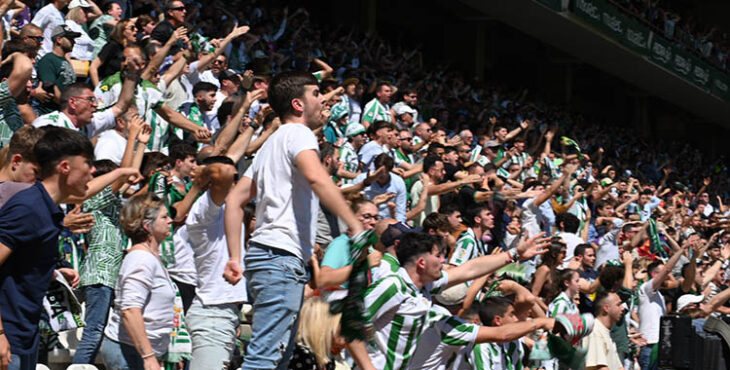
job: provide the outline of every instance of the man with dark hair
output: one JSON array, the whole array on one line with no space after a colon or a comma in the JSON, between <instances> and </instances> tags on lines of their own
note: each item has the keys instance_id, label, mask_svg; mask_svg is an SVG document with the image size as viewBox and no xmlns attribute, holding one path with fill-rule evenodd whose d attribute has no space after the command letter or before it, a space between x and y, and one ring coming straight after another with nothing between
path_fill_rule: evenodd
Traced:
<instances>
[{"instance_id":1,"label":"man with dark hair","mask_svg":"<svg viewBox=\"0 0 730 370\"><path fill-rule=\"evenodd\" d=\"M62 93L67 86L75 82L76 76L72 66L65 56L73 50L75 39L82 34L72 31L67 25L60 25L55 27L51 35L52 50L44 55L37 63L36 67L38 80L42 82L45 86L53 86L54 98L46 102L41 102L38 108L39 114L45 114L58 109Z\"/></svg>"},{"instance_id":2,"label":"man with dark hair","mask_svg":"<svg viewBox=\"0 0 730 370\"><path fill-rule=\"evenodd\" d=\"M521 259L531 258L542 252L546 244L544 240L536 241L536 237L523 241L516 249L497 254L484 256L448 270L443 270L444 257L440 248L439 238L423 233L407 233L398 244L397 252L401 267L398 271L377 281L368 288L365 294L365 304L368 319L374 326L375 348L371 348L370 360L377 369L390 369L407 368L417 346L432 308L431 295L440 293L450 287L492 272L511 262ZM477 339L472 337L472 342Z\"/></svg>"},{"instance_id":3,"label":"man with dark hair","mask_svg":"<svg viewBox=\"0 0 730 370\"><path fill-rule=\"evenodd\" d=\"M618 355L616 344L611 338L611 331L612 326L622 319L624 308L621 300L616 293L604 292L599 292L596 297L595 302L595 318L594 329L584 340L583 347L587 349L586 360L585 365L586 369L605 370L622 368L622 364Z\"/></svg>"},{"instance_id":4,"label":"man with dark hair","mask_svg":"<svg viewBox=\"0 0 730 370\"><path fill-rule=\"evenodd\" d=\"M250 295L254 308L252 335L243 369L263 369L286 368L293 352L300 308L303 300L304 286L308 280L307 266L313 253L319 202L343 220L356 238L362 237L363 227L320 162L317 139L312 131L322 126L325 120L323 99L313 75L303 72L284 72L273 78L269 91L269 102L283 123L267 140L244 175L226 199L225 228L230 258L225 268L224 277L231 283L237 283L242 278L243 270L241 264L242 248L241 244L243 209L255 196L258 200L256 210L256 228L251 236L245 258L246 272Z\"/></svg>"},{"instance_id":5,"label":"man with dark hair","mask_svg":"<svg viewBox=\"0 0 730 370\"><path fill-rule=\"evenodd\" d=\"M387 153L382 153L373 160L374 168L379 168L384 167L385 169L372 184L365 186L364 191L365 198L372 200L378 195L388 193L395 193L393 216L387 204L379 204L379 213L381 218L394 218L400 222L406 222L406 214L407 192L404 180L398 175L392 172L394 165L393 159ZM369 173L362 173L353 180L353 184L358 184L365 181Z\"/></svg>"},{"instance_id":6,"label":"man with dark hair","mask_svg":"<svg viewBox=\"0 0 730 370\"><path fill-rule=\"evenodd\" d=\"M181 105L178 109L188 120L203 128L208 129L213 136L220 128L220 125L214 114L213 109L216 103L216 97L217 87L211 83L207 82L197 82L193 88L193 101ZM194 142L195 140L186 132L184 136L186 142Z\"/></svg>"},{"instance_id":7,"label":"man with dark hair","mask_svg":"<svg viewBox=\"0 0 730 370\"><path fill-rule=\"evenodd\" d=\"M186 10L185 5L182 1L176 0L172 0L165 3L165 19L157 24L150 35L150 39L158 41L164 45L172 35L176 28L183 26L185 22ZM171 53L176 53L180 51L180 46L176 46L171 51Z\"/></svg>"},{"instance_id":8,"label":"man with dark hair","mask_svg":"<svg viewBox=\"0 0 730 370\"><path fill-rule=\"evenodd\" d=\"M393 115L396 117L400 116L402 114L406 114L410 115L409 121L412 123L420 122L420 117L417 110L418 98L418 94L415 88L405 88L402 93L402 98L403 100L393 105L391 110Z\"/></svg>"},{"instance_id":9,"label":"man with dark hair","mask_svg":"<svg viewBox=\"0 0 730 370\"><path fill-rule=\"evenodd\" d=\"M575 247L574 254L575 252L575 259L580 262L580 266L577 268L580 278L585 280L589 283L593 283L599 276L599 272L594 268L596 259L596 255L594 247L591 244L583 243ZM580 312L593 312L594 303L593 294L580 293L580 302L578 306Z\"/></svg>"},{"instance_id":10,"label":"man with dark hair","mask_svg":"<svg viewBox=\"0 0 730 370\"><path fill-rule=\"evenodd\" d=\"M393 88L388 82L380 81L376 87L376 96L369 102L364 107L362 115L362 125L367 128L374 122L379 121L394 122L393 114L390 109L389 103L393 92Z\"/></svg>"},{"instance_id":11,"label":"man with dark hair","mask_svg":"<svg viewBox=\"0 0 730 370\"><path fill-rule=\"evenodd\" d=\"M638 200L638 204L640 211L640 221L645 222L650 218L653 211L655 209L661 204L661 199L655 195L655 193L651 189L645 188L641 193Z\"/></svg>"},{"instance_id":12,"label":"man with dark hair","mask_svg":"<svg viewBox=\"0 0 730 370\"><path fill-rule=\"evenodd\" d=\"M395 127L392 123L385 121L376 121L370 126L364 126L370 135L371 140L362 146L359 151L358 154L360 162L363 163L365 170L369 169L374 170L373 161L377 156L384 153L388 153L389 149L386 144L391 141L391 137L395 134Z\"/></svg>"},{"instance_id":13,"label":"man with dark hair","mask_svg":"<svg viewBox=\"0 0 730 370\"><path fill-rule=\"evenodd\" d=\"M446 174L443 160L439 157L435 156L427 156L423 162L423 173L427 175L428 183L425 185L421 179L414 183L410 190L411 200L412 204L417 204L424 186L428 186L428 199L425 210L414 219L414 226L419 227L427 214L438 211L440 204L440 195L451 192L464 185L472 183L481 182L481 177L477 175L469 175L462 179L454 181L442 182Z\"/></svg>"},{"instance_id":14,"label":"man with dark hair","mask_svg":"<svg viewBox=\"0 0 730 370\"><path fill-rule=\"evenodd\" d=\"M489 232L494 225L494 216L486 203L477 203L466 210L462 218L464 223L468 228L461 234L457 240L454 252L449 260L449 264L455 266L459 266L468 261L487 254L487 249L482 240L482 236Z\"/></svg>"},{"instance_id":15,"label":"man with dark hair","mask_svg":"<svg viewBox=\"0 0 730 370\"><path fill-rule=\"evenodd\" d=\"M559 232L555 235L561 237L566 244L566 256L564 262L566 262L573 258L575 249L578 244L587 242L577 234L580 224L580 220L574 215L568 212L557 214L556 219L556 224L559 230Z\"/></svg>"},{"instance_id":16,"label":"man with dark hair","mask_svg":"<svg viewBox=\"0 0 730 370\"><path fill-rule=\"evenodd\" d=\"M69 4L70 0L54 0L46 5L37 12L31 21L31 23L43 30L44 37L42 47L39 51L39 55L42 56L51 52L54 46L54 39L53 34L57 26L64 25L65 21L62 10Z\"/></svg>"},{"instance_id":17,"label":"man with dark hair","mask_svg":"<svg viewBox=\"0 0 730 370\"><path fill-rule=\"evenodd\" d=\"M638 307L639 325L639 330L643 335L647 342L646 346L642 347L639 356L639 363L642 369L648 370L657 368L656 361L653 367L650 367L653 347L659 341L660 323L660 319L666 312L666 305L664 297L659 291L664 281L668 278L671 271L689 244L685 243L681 248L674 243L670 243L674 248L673 254L669 259L666 264L657 260L648 265L647 270L647 274L651 280L639 286L639 303Z\"/></svg>"},{"instance_id":18,"label":"man with dark hair","mask_svg":"<svg viewBox=\"0 0 730 370\"><path fill-rule=\"evenodd\" d=\"M7 368L9 362L13 362L13 368L28 369L35 366L40 335L38 326L43 310L42 302L59 260L58 238L62 228L63 213L58 204L69 196L84 197L94 170L91 164L93 148L89 140L79 133L64 128L50 127L34 146L34 155L40 167L40 181L29 188L19 192L0 209L0 274L4 277L0 285L0 366ZM60 273L74 286L78 283L79 275L72 269L58 269Z\"/></svg>"}]
</instances>

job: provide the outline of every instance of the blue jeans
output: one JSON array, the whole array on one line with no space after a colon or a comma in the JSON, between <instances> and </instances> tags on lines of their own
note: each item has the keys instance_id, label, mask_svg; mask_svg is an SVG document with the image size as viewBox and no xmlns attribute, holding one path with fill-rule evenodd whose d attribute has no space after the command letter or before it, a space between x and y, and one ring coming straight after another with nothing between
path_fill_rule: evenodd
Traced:
<instances>
[{"instance_id":1,"label":"blue jeans","mask_svg":"<svg viewBox=\"0 0 730 370\"><path fill-rule=\"evenodd\" d=\"M10 370L36 370L37 352L35 352L32 354L23 355L13 354L12 351L12 346L11 349L11 361L8 368Z\"/></svg>"},{"instance_id":2,"label":"blue jeans","mask_svg":"<svg viewBox=\"0 0 730 370\"><path fill-rule=\"evenodd\" d=\"M82 336L75 353L73 360L73 364L93 364L102 342L104 329L106 325L113 297L114 292L112 288L99 284L85 286L86 305L85 320L85 325Z\"/></svg>"},{"instance_id":3,"label":"blue jeans","mask_svg":"<svg viewBox=\"0 0 730 370\"><path fill-rule=\"evenodd\" d=\"M239 310L236 304L232 303L216 305L203 305L198 299L194 299L192 304L186 315L185 319L192 341L192 358L190 365L190 370L222 369L229 364L236 346L236 332L240 323L239 316Z\"/></svg>"},{"instance_id":4,"label":"blue jeans","mask_svg":"<svg viewBox=\"0 0 730 370\"><path fill-rule=\"evenodd\" d=\"M300 311L303 300L304 287L309 278L304 262L300 258L278 249L252 243L246 253L245 260L245 275L248 281L254 314L252 325L252 335L243 366L243 370L264 369L286 369L293 352Z\"/></svg>"},{"instance_id":5,"label":"blue jeans","mask_svg":"<svg viewBox=\"0 0 730 370\"><path fill-rule=\"evenodd\" d=\"M104 336L99 353L102 359L103 364L107 370L135 370L144 368L144 361L134 347L123 343L114 341L105 336Z\"/></svg>"},{"instance_id":6,"label":"blue jeans","mask_svg":"<svg viewBox=\"0 0 730 370\"><path fill-rule=\"evenodd\" d=\"M653 367L650 367L652 350L655 344L650 344L645 346L641 347L638 360L641 370L658 370L658 365L656 362Z\"/></svg>"}]
</instances>

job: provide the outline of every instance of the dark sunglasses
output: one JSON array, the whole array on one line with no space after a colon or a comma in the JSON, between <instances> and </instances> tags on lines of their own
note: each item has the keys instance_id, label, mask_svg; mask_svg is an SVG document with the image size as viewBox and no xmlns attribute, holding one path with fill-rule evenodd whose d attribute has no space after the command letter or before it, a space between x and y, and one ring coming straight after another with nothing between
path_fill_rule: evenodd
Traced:
<instances>
[{"instance_id":1,"label":"dark sunglasses","mask_svg":"<svg viewBox=\"0 0 730 370\"><path fill-rule=\"evenodd\" d=\"M185 6L181 6L179 7L169 8L169 10L174 11L181 11L185 10Z\"/></svg>"}]
</instances>

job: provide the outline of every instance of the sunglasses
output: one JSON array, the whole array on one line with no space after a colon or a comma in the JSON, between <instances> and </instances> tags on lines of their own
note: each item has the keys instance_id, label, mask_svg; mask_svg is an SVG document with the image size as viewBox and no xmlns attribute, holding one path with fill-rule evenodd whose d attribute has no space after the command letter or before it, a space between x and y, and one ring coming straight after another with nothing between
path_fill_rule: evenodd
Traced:
<instances>
[{"instance_id":1,"label":"sunglasses","mask_svg":"<svg viewBox=\"0 0 730 370\"><path fill-rule=\"evenodd\" d=\"M181 11L185 10L185 7L183 6L179 6L181 7L169 8L169 10L174 11Z\"/></svg>"}]
</instances>

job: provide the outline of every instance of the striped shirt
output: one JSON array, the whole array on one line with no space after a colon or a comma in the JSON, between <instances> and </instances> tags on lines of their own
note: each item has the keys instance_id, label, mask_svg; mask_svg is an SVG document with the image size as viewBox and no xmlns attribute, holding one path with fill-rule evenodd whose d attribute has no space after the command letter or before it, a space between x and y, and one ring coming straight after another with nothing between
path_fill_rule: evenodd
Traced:
<instances>
[{"instance_id":1,"label":"striped shirt","mask_svg":"<svg viewBox=\"0 0 730 370\"><path fill-rule=\"evenodd\" d=\"M8 145L14 132L24 125L22 118L18 109L15 97L10 93L7 80L0 84L0 148Z\"/></svg>"},{"instance_id":2,"label":"striped shirt","mask_svg":"<svg viewBox=\"0 0 730 370\"><path fill-rule=\"evenodd\" d=\"M400 267L400 263L396 257L390 253L386 252L381 259L381 263L377 266L372 269L372 280L377 281L389 275L397 273Z\"/></svg>"},{"instance_id":3,"label":"striped shirt","mask_svg":"<svg viewBox=\"0 0 730 370\"><path fill-rule=\"evenodd\" d=\"M553 318L557 316L557 314L563 313L574 314L578 314L580 313L578 308L570 297L563 291L552 301L548 307L547 316Z\"/></svg>"},{"instance_id":4,"label":"striped shirt","mask_svg":"<svg viewBox=\"0 0 730 370\"><path fill-rule=\"evenodd\" d=\"M475 370L524 370L523 358L525 354L522 338L515 341L504 343L482 343L476 345L470 355L471 362Z\"/></svg>"},{"instance_id":5,"label":"striped shirt","mask_svg":"<svg viewBox=\"0 0 730 370\"><path fill-rule=\"evenodd\" d=\"M405 270L401 267L396 274L389 275L377 281L367 289L365 296L366 318L374 325L374 339L370 344L368 349L372 363L378 369L390 370L406 368L417 347L419 339L427 326L430 311L432 306L430 295L439 293L448 285L448 275L444 272L439 280L426 285L423 290L418 290Z\"/></svg>"},{"instance_id":6,"label":"striped shirt","mask_svg":"<svg viewBox=\"0 0 730 370\"><path fill-rule=\"evenodd\" d=\"M134 99L140 115L144 120L152 125L152 111L162 107L164 104L164 97L162 91L154 84L147 80L143 80L136 85ZM95 88L94 93L98 100L98 110L101 111L113 106L119 99L121 93L123 81L120 71L107 77L99 83L99 85ZM153 130L157 129L153 126Z\"/></svg>"},{"instance_id":7,"label":"striped shirt","mask_svg":"<svg viewBox=\"0 0 730 370\"><path fill-rule=\"evenodd\" d=\"M392 118L390 112L390 108L387 104L383 105L377 98L373 98L372 100L365 105L363 112L362 121L371 123L378 121L384 121L391 122Z\"/></svg>"},{"instance_id":8,"label":"striped shirt","mask_svg":"<svg viewBox=\"0 0 730 370\"><path fill-rule=\"evenodd\" d=\"M473 346L477 338L479 327L478 325L468 323L457 316L453 316L449 311L439 305L434 305L429 313L428 327L421 336L417 348L409 365L409 369L443 369L454 355L455 356L464 346Z\"/></svg>"},{"instance_id":9,"label":"striped shirt","mask_svg":"<svg viewBox=\"0 0 730 370\"><path fill-rule=\"evenodd\" d=\"M457 241L453 254L449 260L449 264L458 266L470 260L486 254L486 250L481 240L478 240L472 228L468 228L466 231L462 232Z\"/></svg>"},{"instance_id":10,"label":"striped shirt","mask_svg":"<svg viewBox=\"0 0 730 370\"><path fill-rule=\"evenodd\" d=\"M357 153L354 148L350 142L345 142L340 148L339 161L344 164L344 169L349 172L357 173L359 169L359 161ZM351 184L353 179L342 178L342 182L344 185Z\"/></svg>"}]
</instances>

